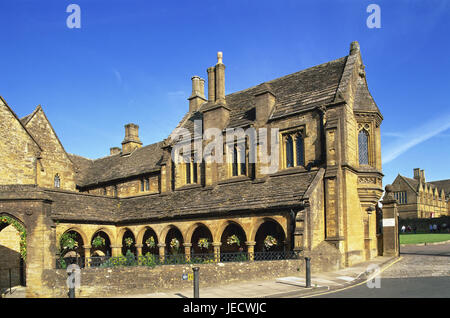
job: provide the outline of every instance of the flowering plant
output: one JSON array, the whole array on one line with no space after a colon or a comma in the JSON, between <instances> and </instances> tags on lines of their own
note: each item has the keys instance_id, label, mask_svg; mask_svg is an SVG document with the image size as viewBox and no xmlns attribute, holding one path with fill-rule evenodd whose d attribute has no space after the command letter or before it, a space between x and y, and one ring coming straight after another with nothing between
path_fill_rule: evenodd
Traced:
<instances>
[{"instance_id":1,"label":"flowering plant","mask_svg":"<svg viewBox=\"0 0 450 318\"><path fill-rule=\"evenodd\" d=\"M125 244L129 247L131 247L131 246L134 242L132 238L130 237L128 237L124 239Z\"/></svg>"},{"instance_id":2,"label":"flowering plant","mask_svg":"<svg viewBox=\"0 0 450 318\"><path fill-rule=\"evenodd\" d=\"M78 243L76 240L76 235L77 234L68 232L63 234L62 233L60 240L60 246L61 246L63 250L68 249L74 249L78 247Z\"/></svg>"},{"instance_id":3,"label":"flowering plant","mask_svg":"<svg viewBox=\"0 0 450 318\"><path fill-rule=\"evenodd\" d=\"M275 245L277 245L277 240L273 237L269 235L265 238L264 243L265 247L268 249Z\"/></svg>"},{"instance_id":4,"label":"flowering plant","mask_svg":"<svg viewBox=\"0 0 450 318\"><path fill-rule=\"evenodd\" d=\"M148 247L152 248L156 246L156 244L155 240L153 236L152 236L145 241L145 242Z\"/></svg>"},{"instance_id":5,"label":"flowering plant","mask_svg":"<svg viewBox=\"0 0 450 318\"><path fill-rule=\"evenodd\" d=\"M92 244L92 246L97 248L105 245L106 243L105 239L99 235L98 235L93 239Z\"/></svg>"},{"instance_id":6,"label":"flowering plant","mask_svg":"<svg viewBox=\"0 0 450 318\"><path fill-rule=\"evenodd\" d=\"M235 244L239 246L240 245L240 241L239 238L235 235L233 235L227 238L227 244L230 245Z\"/></svg>"},{"instance_id":7,"label":"flowering plant","mask_svg":"<svg viewBox=\"0 0 450 318\"><path fill-rule=\"evenodd\" d=\"M170 243L170 247L173 249L178 249L180 245L179 241L175 238L173 238Z\"/></svg>"},{"instance_id":8,"label":"flowering plant","mask_svg":"<svg viewBox=\"0 0 450 318\"><path fill-rule=\"evenodd\" d=\"M201 248L206 248L206 249L208 248L210 243L209 243L207 238L200 238L198 242L198 246Z\"/></svg>"}]
</instances>

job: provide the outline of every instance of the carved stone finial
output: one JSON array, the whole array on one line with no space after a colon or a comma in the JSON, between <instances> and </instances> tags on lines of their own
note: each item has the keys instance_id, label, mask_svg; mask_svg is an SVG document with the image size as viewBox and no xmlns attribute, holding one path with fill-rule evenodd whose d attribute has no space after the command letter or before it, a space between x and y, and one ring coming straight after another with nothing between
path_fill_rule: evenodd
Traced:
<instances>
[{"instance_id":1,"label":"carved stone finial","mask_svg":"<svg viewBox=\"0 0 450 318\"><path fill-rule=\"evenodd\" d=\"M223 52L218 51L220 52L217 53L217 57L218 61L217 64L223 64Z\"/></svg>"}]
</instances>

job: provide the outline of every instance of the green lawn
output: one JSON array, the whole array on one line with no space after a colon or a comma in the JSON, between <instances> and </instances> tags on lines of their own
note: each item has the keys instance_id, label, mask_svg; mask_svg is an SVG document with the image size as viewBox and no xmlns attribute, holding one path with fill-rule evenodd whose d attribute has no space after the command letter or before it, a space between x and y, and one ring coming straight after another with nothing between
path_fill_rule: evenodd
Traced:
<instances>
[{"instance_id":1,"label":"green lawn","mask_svg":"<svg viewBox=\"0 0 450 318\"><path fill-rule=\"evenodd\" d=\"M440 242L450 240L450 233L428 233L424 234L400 234L400 244L416 244L425 243Z\"/></svg>"}]
</instances>

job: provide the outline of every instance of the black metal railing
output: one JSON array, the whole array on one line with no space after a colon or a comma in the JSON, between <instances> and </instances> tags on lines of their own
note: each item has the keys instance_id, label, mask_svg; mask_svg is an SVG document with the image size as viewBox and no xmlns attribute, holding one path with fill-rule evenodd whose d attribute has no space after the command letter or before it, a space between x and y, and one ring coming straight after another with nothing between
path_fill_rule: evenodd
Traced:
<instances>
[{"instance_id":1,"label":"black metal railing","mask_svg":"<svg viewBox=\"0 0 450 318\"><path fill-rule=\"evenodd\" d=\"M132 255L109 257L111 256L98 256L85 258L75 257L68 257L57 260L56 268L66 268L71 264L77 264L81 268L86 267L100 267L100 268L124 266L145 266L152 267L160 265L193 264L205 264L223 262L236 262L259 261L279 260L300 259L299 253L294 251L266 251L264 252L258 252L250 253L246 252L228 253L194 254L169 254L162 256L151 254L144 256L137 256Z\"/></svg>"}]
</instances>

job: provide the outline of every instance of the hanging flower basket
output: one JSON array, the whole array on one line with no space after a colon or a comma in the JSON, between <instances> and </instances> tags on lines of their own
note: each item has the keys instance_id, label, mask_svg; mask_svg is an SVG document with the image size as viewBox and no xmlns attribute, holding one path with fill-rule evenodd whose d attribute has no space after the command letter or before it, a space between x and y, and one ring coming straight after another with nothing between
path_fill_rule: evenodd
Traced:
<instances>
[{"instance_id":1,"label":"hanging flower basket","mask_svg":"<svg viewBox=\"0 0 450 318\"><path fill-rule=\"evenodd\" d=\"M227 244L230 245L237 244L235 245L240 246L240 242L239 238L235 235L231 235L231 236L227 238Z\"/></svg>"},{"instance_id":2,"label":"hanging flower basket","mask_svg":"<svg viewBox=\"0 0 450 318\"><path fill-rule=\"evenodd\" d=\"M278 244L276 239L273 237L269 235L265 238L264 243L265 247L268 249Z\"/></svg>"},{"instance_id":3,"label":"hanging flower basket","mask_svg":"<svg viewBox=\"0 0 450 318\"><path fill-rule=\"evenodd\" d=\"M104 238L99 235L98 235L93 239L92 244L92 246L96 248L98 248L104 246L105 246L106 242Z\"/></svg>"},{"instance_id":4,"label":"hanging flower basket","mask_svg":"<svg viewBox=\"0 0 450 318\"><path fill-rule=\"evenodd\" d=\"M68 232L63 234L62 233L60 240L60 244L61 248L63 251L68 250L72 250L78 248L78 243L76 239L76 235L77 234Z\"/></svg>"},{"instance_id":5,"label":"hanging flower basket","mask_svg":"<svg viewBox=\"0 0 450 318\"><path fill-rule=\"evenodd\" d=\"M173 238L170 243L170 247L174 249L178 249L180 246L180 242L175 238Z\"/></svg>"},{"instance_id":6,"label":"hanging flower basket","mask_svg":"<svg viewBox=\"0 0 450 318\"><path fill-rule=\"evenodd\" d=\"M152 236L146 240L145 243L149 248L153 248L157 245L156 244L155 240L153 236Z\"/></svg>"},{"instance_id":7,"label":"hanging flower basket","mask_svg":"<svg viewBox=\"0 0 450 318\"><path fill-rule=\"evenodd\" d=\"M134 242L132 238L130 237L128 237L124 239L124 241L127 247L131 247L132 246Z\"/></svg>"},{"instance_id":8,"label":"hanging flower basket","mask_svg":"<svg viewBox=\"0 0 450 318\"><path fill-rule=\"evenodd\" d=\"M198 242L198 246L201 248L203 248L207 249L209 247L210 243L209 243L207 238L200 238Z\"/></svg>"}]
</instances>

